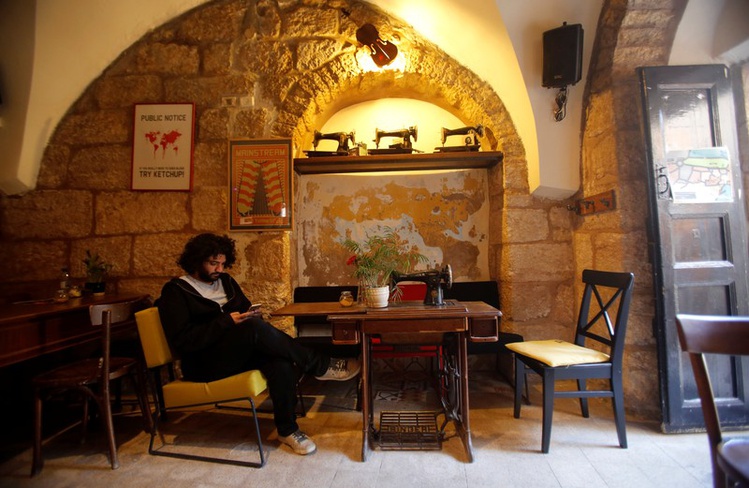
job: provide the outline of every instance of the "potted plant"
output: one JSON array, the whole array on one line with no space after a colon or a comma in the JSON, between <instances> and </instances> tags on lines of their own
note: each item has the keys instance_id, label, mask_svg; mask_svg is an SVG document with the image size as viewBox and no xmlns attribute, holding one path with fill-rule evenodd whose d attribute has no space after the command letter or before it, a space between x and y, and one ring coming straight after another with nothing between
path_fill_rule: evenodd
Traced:
<instances>
[{"instance_id":1,"label":"potted plant","mask_svg":"<svg viewBox=\"0 0 749 488\"><path fill-rule=\"evenodd\" d=\"M347 237L341 244L352 254L346 263L355 267L353 274L357 279L363 292L365 302L368 306L377 307L386 307L390 294L390 279L393 271L407 272L418 262L428 262L427 258L412 248L407 247L406 243L400 240L395 231L389 227L385 227L382 234L367 234L366 239L361 244Z\"/></svg>"},{"instance_id":2,"label":"potted plant","mask_svg":"<svg viewBox=\"0 0 749 488\"><path fill-rule=\"evenodd\" d=\"M92 254L90 250L86 250L86 256L83 260L86 273L86 279L85 288L90 291L95 295L100 295L104 294L106 286L105 279L110 270L112 269L113 265L104 261L97 253Z\"/></svg>"}]
</instances>

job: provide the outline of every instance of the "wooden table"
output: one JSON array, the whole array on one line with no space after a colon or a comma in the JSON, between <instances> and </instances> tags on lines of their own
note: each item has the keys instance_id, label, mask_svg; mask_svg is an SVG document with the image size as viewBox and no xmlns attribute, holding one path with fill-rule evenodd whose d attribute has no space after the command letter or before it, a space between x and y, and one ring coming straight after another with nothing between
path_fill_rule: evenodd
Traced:
<instances>
[{"instance_id":1,"label":"wooden table","mask_svg":"<svg viewBox=\"0 0 749 488\"><path fill-rule=\"evenodd\" d=\"M361 344L362 372L362 461L366 461L380 435L374 424L370 349L372 336L378 336L385 342L433 343L438 342L445 344L446 363L450 369L443 380L446 388L440 394L445 420L441 430L442 435L447 421L453 421L464 445L468 463L473 461L469 413L467 341L492 342L497 341L499 310L482 302L461 302L448 300L444 306L425 305L420 302L399 302L382 309L368 308L356 305L347 309L336 302L294 303L273 312L273 316L324 316L331 324L331 339L334 344Z\"/></svg>"},{"instance_id":2,"label":"wooden table","mask_svg":"<svg viewBox=\"0 0 749 488\"><path fill-rule=\"evenodd\" d=\"M98 341L101 335L98 330L90 325L89 306L95 304L118 302L133 300L149 300L148 295L138 294L108 294L100 297L88 296L69 300L63 303L55 303L50 300L33 301L0 306L0 367L6 366L54 352ZM134 326L134 322L119 324L113 333Z\"/></svg>"}]
</instances>

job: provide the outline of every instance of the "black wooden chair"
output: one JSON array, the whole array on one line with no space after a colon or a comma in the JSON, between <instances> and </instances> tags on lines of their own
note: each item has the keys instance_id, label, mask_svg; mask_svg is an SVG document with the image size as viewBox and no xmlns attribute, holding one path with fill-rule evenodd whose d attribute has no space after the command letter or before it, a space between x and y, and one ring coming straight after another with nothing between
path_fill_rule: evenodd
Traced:
<instances>
[{"instance_id":1,"label":"black wooden chair","mask_svg":"<svg viewBox=\"0 0 749 488\"><path fill-rule=\"evenodd\" d=\"M534 371L542 377L543 395L542 452L549 453L554 397L579 398L583 417L589 418L588 397L611 397L620 447L627 448L622 377L622 364L626 330L635 275L629 273L583 270L582 280L585 285L573 343L560 340L542 340L508 344L507 346L516 355L514 418L520 417L522 391L527 372ZM577 379L578 390L555 391L555 381ZM608 389L586 390L587 379L608 379Z\"/></svg>"},{"instance_id":2,"label":"black wooden chair","mask_svg":"<svg viewBox=\"0 0 749 488\"><path fill-rule=\"evenodd\" d=\"M749 486L749 437L727 438L723 436L719 415L714 396L705 354L719 354L737 356L749 356L749 317L725 316L707 316L680 314L676 318L677 329L682 349L688 354L692 367L700 400L709 442L713 472L713 486L717 488L740 486L745 487Z\"/></svg>"},{"instance_id":3,"label":"black wooden chair","mask_svg":"<svg viewBox=\"0 0 749 488\"><path fill-rule=\"evenodd\" d=\"M101 329L101 356L77 361L38 375L32 379L34 394L34 428L33 457L31 475L39 474L43 468L42 445L42 414L43 402L53 397L72 391L80 393L83 397L83 433L85 437L89 416L89 403L92 399L96 404L107 435L112 470L119 467L112 416L110 393L110 382L129 376L133 380L146 430L150 431L152 427L146 388L146 380L143 368L138 359L126 357L110 357L111 325L134 320L133 314L144 305L138 301L125 302L94 305L89 308L91 324Z\"/></svg>"}]
</instances>

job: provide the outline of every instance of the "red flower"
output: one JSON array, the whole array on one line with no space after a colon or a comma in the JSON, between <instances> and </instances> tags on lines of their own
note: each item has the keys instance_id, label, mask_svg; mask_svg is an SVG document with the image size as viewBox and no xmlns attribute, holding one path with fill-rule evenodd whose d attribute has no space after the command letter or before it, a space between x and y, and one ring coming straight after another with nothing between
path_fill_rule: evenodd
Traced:
<instances>
[{"instance_id":1,"label":"red flower","mask_svg":"<svg viewBox=\"0 0 749 488\"><path fill-rule=\"evenodd\" d=\"M352 255L346 262L347 266L348 265L356 264L357 259L356 255Z\"/></svg>"}]
</instances>

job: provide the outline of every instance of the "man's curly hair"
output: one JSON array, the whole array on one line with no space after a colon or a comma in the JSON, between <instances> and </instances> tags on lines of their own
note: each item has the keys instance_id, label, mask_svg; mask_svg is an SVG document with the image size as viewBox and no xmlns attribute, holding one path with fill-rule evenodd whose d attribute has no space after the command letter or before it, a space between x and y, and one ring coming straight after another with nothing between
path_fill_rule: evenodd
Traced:
<instances>
[{"instance_id":1,"label":"man's curly hair","mask_svg":"<svg viewBox=\"0 0 749 488\"><path fill-rule=\"evenodd\" d=\"M209 233L205 233L194 236L187 242L183 251L176 263L188 274L192 274L198 271L202 266L205 261L220 254L224 254L226 261L223 268L231 268L236 260L235 241L226 235L221 236Z\"/></svg>"}]
</instances>

